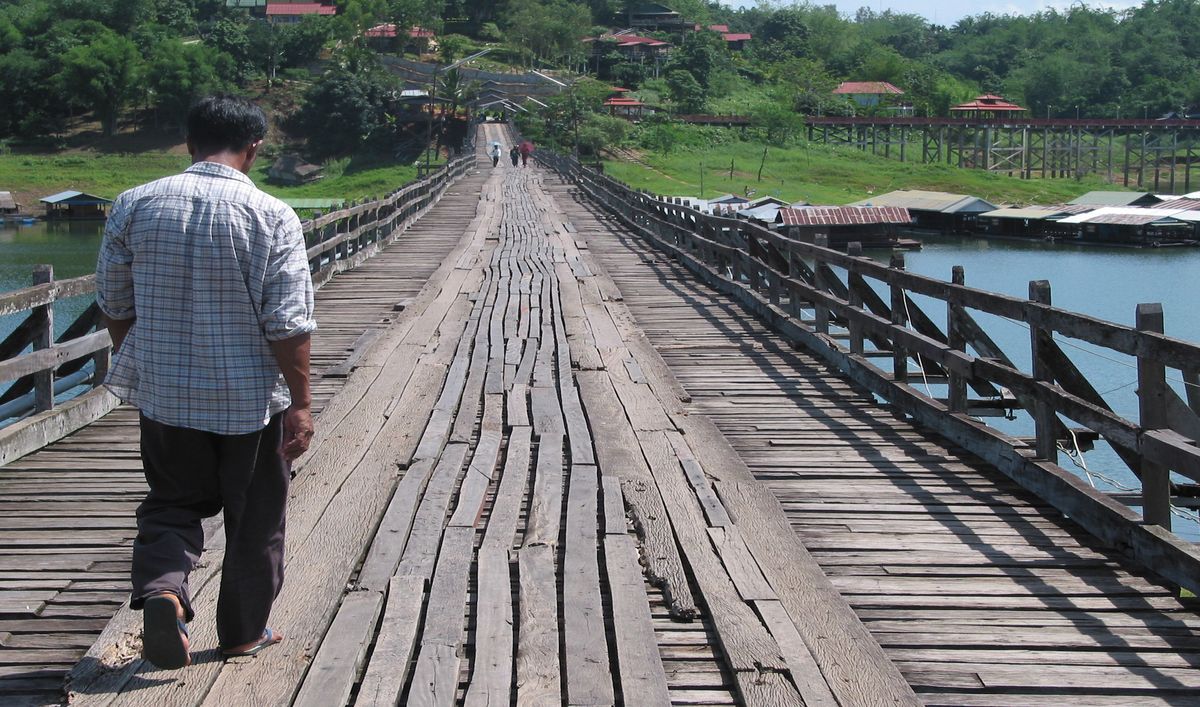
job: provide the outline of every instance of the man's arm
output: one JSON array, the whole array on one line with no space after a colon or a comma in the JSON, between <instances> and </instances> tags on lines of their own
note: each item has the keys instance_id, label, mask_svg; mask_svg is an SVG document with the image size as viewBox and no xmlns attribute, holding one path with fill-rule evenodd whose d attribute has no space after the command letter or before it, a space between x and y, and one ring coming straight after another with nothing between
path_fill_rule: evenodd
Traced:
<instances>
[{"instance_id":1,"label":"man's arm","mask_svg":"<svg viewBox=\"0 0 1200 707\"><path fill-rule=\"evenodd\" d=\"M131 329L137 318L119 319L115 319L107 315L103 315L102 320L104 325L108 331L113 344L113 353L117 352Z\"/></svg>"},{"instance_id":2,"label":"man's arm","mask_svg":"<svg viewBox=\"0 0 1200 707\"><path fill-rule=\"evenodd\" d=\"M311 335L306 332L284 339L270 342L271 349L287 384L292 398L291 406L287 410L283 421L284 429L283 450L286 460L291 461L306 453L314 433L314 428L311 410L312 401L310 379L310 363Z\"/></svg>"}]
</instances>

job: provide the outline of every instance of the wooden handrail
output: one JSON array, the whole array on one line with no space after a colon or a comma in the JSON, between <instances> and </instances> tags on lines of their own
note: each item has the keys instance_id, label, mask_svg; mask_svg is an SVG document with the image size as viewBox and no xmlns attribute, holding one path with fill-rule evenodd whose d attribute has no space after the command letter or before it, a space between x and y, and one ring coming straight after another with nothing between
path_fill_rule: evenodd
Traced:
<instances>
[{"instance_id":1,"label":"wooden handrail","mask_svg":"<svg viewBox=\"0 0 1200 707\"><path fill-rule=\"evenodd\" d=\"M74 369L82 368L90 356L95 362L95 372L88 382L93 389L103 380L111 354L111 341L107 332L97 328L96 321L82 321L95 315L90 309L68 328L66 336L55 343L49 339L53 330L53 304L61 299L95 294L95 274L64 280L53 280L52 271L42 268L49 281L6 293L0 293L0 316L28 313L26 320L4 343L8 358L0 359L0 383L14 381L19 388L9 394L19 398L32 388L36 394L34 403L15 403L46 413L55 407L53 388L55 375L65 365ZM475 156L473 149L423 178L402 186L384 198L357 203L301 223L314 285L319 287L337 272L353 268L406 231L409 226L436 202L443 192L474 165ZM34 351L20 353L32 344Z\"/></svg>"},{"instance_id":2,"label":"wooden handrail","mask_svg":"<svg viewBox=\"0 0 1200 707\"><path fill-rule=\"evenodd\" d=\"M744 220L705 214L665 198L641 192L564 157L541 150L537 158L572 181L637 234L676 259L717 290L741 302L787 338L802 343L862 386L994 465L1102 539L1125 550L1167 578L1194 590L1200 587L1200 551L1170 532L1170 502L1176 488L1169 480L1169 470L1200 483L1200 393L1181 398L1163 382L1166 369L1181 370L1183 381L1200 382L1200 345L1169 337L1141 314L1156 310L1142 304L1137 327L1123 326L1051 305L1048 283L1032 283L1030 300L967 287L958 268L951 282L907 272L897 260L890 267L864 257L798 241ZM1143 484L1144 519L1058 465L1058 446L1074 442L1062 419L1074 422L1109 442ZM1112 410L1054 341L1054 334L1085 341L1107 352L1130 356L1138 369L1141 420L1135 422ZM1027 410L1036 423L1037 435L1033 448L970 417L970 407L990 400L969 400L967 385L978 391L992 389L1012 396L993 403ZM1011 362L971 317L971 309L1028 324L1033 367L1028 373ZM944 334L910 297L919 294L939 301L946 307L948 331ZM944 400L916 386L912 366L948 386ZM875 354L888 356L890 371L877 366L863 343L882 342ZM868 280L892 292L868 306L862 294L872 292ZM835 324L846 333L832 332Z\"/></svg>"}]
</instances>

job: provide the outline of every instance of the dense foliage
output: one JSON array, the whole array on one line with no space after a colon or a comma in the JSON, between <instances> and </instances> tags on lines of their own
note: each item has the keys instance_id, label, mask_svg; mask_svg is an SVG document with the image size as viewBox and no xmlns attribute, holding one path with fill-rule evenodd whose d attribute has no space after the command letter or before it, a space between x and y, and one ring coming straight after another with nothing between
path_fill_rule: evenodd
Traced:
<instances>
[{"instance_id":1,"label":"dense foliage","mask_svg":"<svg viewBox=\"0 0 1200 707\"><path fill-rule=\"evenodd\" d=\"M771 142L785 142L795 134L794 115L869 111L830 94L839 81L886 81L900 87L916 115L945 115L950 106L984 91L1000 93L1042 117L1187 115L1200 108L1200 4L1192 0L1148 0L1136 9L1117 11L1083 5L1024 16L977 15L945 27L911 14L863 9L848 17L831 5L766 3L737 10L709 0L676 0L666 3L697 25L718 23L755 37L739 51L729 51L717 32L655 33L673 45L670 56L659 60L598 52L582 39L627 25L626 13L635 0L337 0L337 17L311 17L292 25L273 25L221 0L0 0L0 138L37 138L61 133L76 117L90 115L109 134L134 113L163 129L173 129L194 97L210 91L268 87L282 77L297 77L299 67L318 67L312 78L305 109L322 113L293 122L315 141L313 154L331 155L363 147L393 119L386 100L399 87L378 62L379 45L366 39L364 30L384 21L438 31L440 60L447 63L488 45L492 60L530 67L585 70L604 81L634 88L645 102L680 113L734 111L750 115ZM602 136L626 132L585 116L585 150ZM573 104L575 113L599 113L603 95ZM470 89L457 81L444 86L459 101ZM333 126L349 126L348 136L331 136Z\"/></svg>"}]
</instances>

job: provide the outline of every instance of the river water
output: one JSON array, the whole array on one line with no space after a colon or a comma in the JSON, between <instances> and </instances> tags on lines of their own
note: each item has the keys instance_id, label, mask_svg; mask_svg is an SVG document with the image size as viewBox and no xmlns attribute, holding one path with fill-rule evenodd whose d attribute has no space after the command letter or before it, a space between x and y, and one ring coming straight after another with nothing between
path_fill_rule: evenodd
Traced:
<instances>
[{"instance_id":1,"label":"river water","mask_svg":"<svg viewBox=\"0 0 1200 707\"><path fill-rule=\"evenodd\" d=\"M926 237L923 250L906 253L906 267L913 272L949 280L953 265L963 265L969 286L1026 298L1029 280L1050 280L1054 305L1131 326L1137 303L1157 302L1163 305L1168 336L1200 342L1200 248L1129 249L1095 247L1020 241ZM58 279L93 273L103 225L95 222L17 225L11 221L0 225L0 292L29 286L33 264L53 263ZM1061 346L1116 411L1129 419L1137 420L1136 365L1134 359L1057 336ZM1029 371L1029 333L1024 324L977 313L977 319L1017 365ZM1134 487L1137 481L1103 442L1083 456L1086 466L1097 473L1090 478L1099 487L1110 491L1114 485ZM87 306L86 297L58 304L55 323L60 332ZM1021 413L1013 420L990 418L986 421L1012 434L1032 435L1032 422ZM945 319L944 305L917 296L913 301L943 327ZM1177 531L1200 540L1200 525L1177 520ZM20 321L15 317L0 317L0 339ZM1167 372L1178 392L1184 393L1178 372ZM931 385L928 392L944 397L944 387ZM913 377L913 384L922 389L920 376ZM885 262L887 253L870 253ZM1071 468L1071 461L1064 456L1061 463Z\"/></svg>"}]
</instances>

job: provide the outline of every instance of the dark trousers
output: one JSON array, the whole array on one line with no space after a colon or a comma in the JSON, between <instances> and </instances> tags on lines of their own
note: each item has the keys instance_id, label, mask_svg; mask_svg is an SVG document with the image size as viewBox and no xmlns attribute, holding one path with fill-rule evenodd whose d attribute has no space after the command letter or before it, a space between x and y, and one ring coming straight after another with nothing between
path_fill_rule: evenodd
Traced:
<instances>
[{"instance_id":1,"label":"dark trousers","mask_svg":"<svg viewBox=\"0 0 1200 707\"><path fill-rule=\"evenodd\" d=\"M283 575L285 512L291 470L282 455L282 414L278 414L261 431L242 435L223 435L162 424L142 415L140 419L141 452L149 493L137 510L138 532L133 548L131 608L140 609L146 598L169 591L180 597L188 621L194 616L188 586L188 576L203 552L204 536L201 521L224 510L225 550L216 620L220 645L229 648L259 639L265 628L273 602L282 587Z\"/></svg>"}]
</instances>

